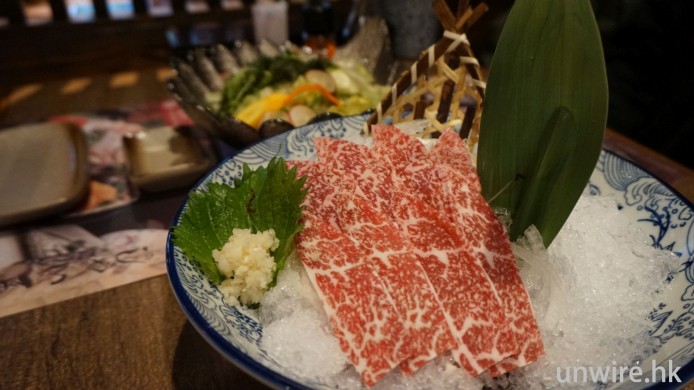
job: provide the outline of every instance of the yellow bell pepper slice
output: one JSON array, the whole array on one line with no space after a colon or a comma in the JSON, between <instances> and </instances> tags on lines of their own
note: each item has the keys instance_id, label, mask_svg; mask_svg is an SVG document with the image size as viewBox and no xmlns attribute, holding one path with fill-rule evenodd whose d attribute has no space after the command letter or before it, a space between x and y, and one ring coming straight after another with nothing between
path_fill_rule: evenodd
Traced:
<instances>
[{"instance_id":1,"label":"yellow bell pepper slice","mask_svg":"<svg viewBox=\"0 0 694 390\"><path fill-rule=\"evenodd\" d=\"M236 118L248 124L257 129L258 128L263 117L267 112L280 110L284 105L289 95L282 93L273 93L257 101L250 104L241 110L236 116Z\"/></svg>"}]
</instances>

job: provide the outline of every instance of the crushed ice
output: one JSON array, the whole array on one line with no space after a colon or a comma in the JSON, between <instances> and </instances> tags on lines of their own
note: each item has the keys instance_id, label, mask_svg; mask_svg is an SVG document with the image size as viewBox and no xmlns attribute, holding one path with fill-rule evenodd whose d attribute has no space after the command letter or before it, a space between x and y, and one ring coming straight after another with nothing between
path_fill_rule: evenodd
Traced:
<instances>
[{"instance_id":1,"label":"crushed ice","mask_svg":"<svg viewBox=\"0 0 694 390\"><path fill-rule=\"evenodd\" d=\"M667 292L665 281L669 272L674 272L680 261L670 252L653 249L635 222L618 211L615 202L609 198L584 195L579 201L569 219L549 249L545 251L537 231L529 230L514 248L542 331L546 354L541 360L502 379L492 380L484 376L474 380L444 356L431 362L410 378L396 372L385 377L374 389L396 389L448 388L479 389L486 385L493 388L546 389L557 387L557 367L631 365L649 347L650 339L646 334L651 324L647 318L649 311L659 303ZM336 338L329 332L329 323L300 263L294 259L280 275L277 286L267 293L261 304L260 318L264 325L262 346L273 358L290 372L322 382L333 388L357 388L361 386L357 372L348 364ZM595 383L581 383L582 388L595 388Z\"/></svg>"}]
</instances>

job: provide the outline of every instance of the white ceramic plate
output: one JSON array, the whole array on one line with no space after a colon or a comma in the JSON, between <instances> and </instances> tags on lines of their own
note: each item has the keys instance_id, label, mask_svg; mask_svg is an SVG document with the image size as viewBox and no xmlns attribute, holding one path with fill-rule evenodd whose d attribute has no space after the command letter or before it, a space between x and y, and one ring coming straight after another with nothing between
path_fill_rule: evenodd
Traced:
<instances>
[{"instance_id":1,"label":"white ceramic plate","mask_svg":"<svg viewBox=\"0 0 694 390\"><path fill-rule=\"evenodd\" d=\"M88 195L89 185L88 152L86 137L77 125L65 123L41 123L4 129L0 133L0 155L2 159L0 166L0 211L0 227L58 214L70 210Z\"/></svg>"},{"instance_id":2,"label":"white ceramic plate","mask_svg":"<svg viewBox=\"0 0 694 390\"><path fill-rule=\"evenodd\" d=\"M674 365L683 367L677 373L684 383L694 377L694 257L694 212L691 204L641 168L607 151L603 151L588 185L590 191L597 194L618 196L621 211L640 224L643 230L647 232L654 246L669 249L681 257L681 267L670 283L672 287L663 303L654 308L652 313L653 329L652 334L659 351L646 360L660 363L672 360ZM261 347L260 341L263 329L252 311L226 303L218 289L210 284L202 273L195 269L178 247L174 246L170 233L167 245L167 271L175 294L187 317L205 339L227 358L259 380L274 388L304 388L327 389L327 385L304 378L284 368L272 359ZM261 165L277 154L287 160L310 158L314 153L312 138L318 136L342 137L347 133L359 133L365 120L364 116L354 116L327 121L299 128L254 145L220 164L195 186L194 191L210 182L232 183L234 177L240 176L243 162L253 166ZM642 384L635 387L674 388L681 384L674 383ZM176 226L185 207L185 201L174 218L172 225Z\"/></svg>"}]
</instances>

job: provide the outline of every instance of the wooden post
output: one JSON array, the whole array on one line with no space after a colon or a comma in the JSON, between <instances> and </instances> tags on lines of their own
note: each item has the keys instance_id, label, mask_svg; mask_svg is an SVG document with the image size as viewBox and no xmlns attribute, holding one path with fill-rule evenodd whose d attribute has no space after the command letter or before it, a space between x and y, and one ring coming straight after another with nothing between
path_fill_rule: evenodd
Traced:
<instances>
[{"instance_id":1,"label":"wooden post","mask_svg":"<svg viewBox=\"0 0 694 390\"><path fill-rule=\"evenodd\" d=\"M106 0L93 0L93 2L95 13L95 18L98 20L106 20L110 18L107 7L106 2Z\"/></svg>"},{"instance_id":2,"label":"wooden post","mask_svg":"<svg viewBox=\"0 0 694 390\"><path fill-rule=\"evenodd\" d=\"M147 16L148 12L148 7L146 3L146 0L133 0L134 15L139 16Z\"/></svg>"},{"instance_id":3,"label":"wooden post","mask_svg":"<svg viewBox=\"0 0 694 390\"><path fill-rule=\"evenodd\" d=\"M460 134L461 138L467 138L472 128L473 122L475 118L476 112L476 104L467 106L462 125L461 124Z\"/></svg>"},{"instance_id":4,"label":"wooden post","mask_svg":"<svg viewBox=\"0 0 694 390\"><path fill-rule=\"evenodd\" d=\"M441 87L441 91L438 110L436 117L436 120L441 123L447 122L449 116L451 103L455 88L455 83L451 80L446 80Z\"/></svg>"},{"instance_id":5,"label":"wooden post","mask_svg":"<svg viewBox=\"0 0 694 390\"><path fill-rule=\"evenodd\" d=\"M50 4L52 11L52 15L54 23L55 22L67 21L68 17L67 8L64 0L50 0Z\"/></svg>"}]
</instances>

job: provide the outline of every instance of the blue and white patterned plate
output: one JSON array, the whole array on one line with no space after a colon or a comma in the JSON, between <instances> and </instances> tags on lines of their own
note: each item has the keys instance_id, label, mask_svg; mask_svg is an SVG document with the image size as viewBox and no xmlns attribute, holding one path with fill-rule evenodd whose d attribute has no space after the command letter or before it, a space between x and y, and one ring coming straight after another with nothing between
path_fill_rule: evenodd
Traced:
<instances>
[{"instance_id":1,"label":"blue and white patterned plate","mask_svg":"<svg viewBox=\"0 0 694 390\"><path fill-rule=\"evenodd\" d=\"M681 366L678 375L684 383L694 377L694 212L691 204L641 168L607 151L603 151L589 184L590 192L618 196L620 209L640 224L648 233L653 246L670 250L681 258L681 266L670 282L672 287L666 300L652 310L651 317L653 323L652 336L657 345L657 352L649 358L661 364L671 360L675 366ZM256 378L268 385L277 388L329 388L325 385L290 372L272 359L261 347L262 327L252 311L225 303L221 294L188 260L178 247L174 245L169 234L167 245L167 272L174 292L183 310L191 322L205 339L227 358ZM272 157L278 155L287 160L310 158L314 153L312 138L318 136L342 137L360 132L366 116L354 116L322 122L293 130L255 145L220 164L195 186L194 191L210 182L232 183L233 178L240 175L243 162L255 167L265 163ZM176 226L185 207L185 201L174 218L172 225ZM679 384L659 383L653 388L676 388Z\"/></svg>"}]
</instances>

